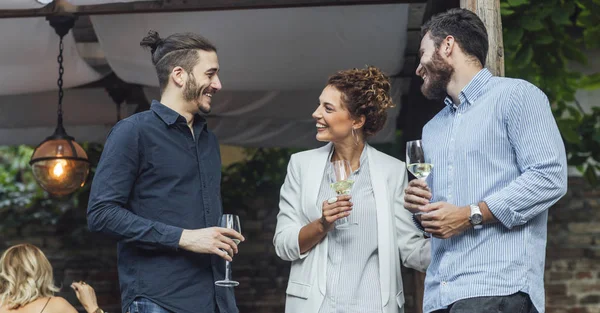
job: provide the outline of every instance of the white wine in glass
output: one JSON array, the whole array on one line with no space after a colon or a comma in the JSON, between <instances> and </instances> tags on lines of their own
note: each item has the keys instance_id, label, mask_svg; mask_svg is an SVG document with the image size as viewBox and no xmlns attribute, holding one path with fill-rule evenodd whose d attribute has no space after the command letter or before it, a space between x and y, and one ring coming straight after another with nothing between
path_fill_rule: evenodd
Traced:
<instances>
[{"instance_id":1,"label":"white wine in glass","mask_svg":"<svg viewBox=\"0 0 600 313\"><path fill-rule=\"evenodd\" d=\"M429 163L414 163L406 165L408 169L416 178L421 179L426 179L431 172L433 165Z\"/></svg>"},{"instance_id":2,"label":"white wine in glass","mask_svg":"<svg viewBox=\"0 0 600 313\"><path fill-rule=\"evenodd\" d=\"M421 140L416 140L407 142L406 151L406 160L407 168L416 178L424 180L429 176L433 168L433 164L426 162L425 160L423 148Z\"/></svg>"},{"instance_id":3,"label":"white wine in glass","mask_svg":"<svg viewBox=\"0 0 600 313\"><path fill-rule=\"evenodd\" d=\"M223 214L220 223L220 227L232 229L241 234L241 227L239 218L237 215L229 214ZM239 282L231 280L231 262L226 260L225 267L225 280L220 280L215 282L215 285L223 287L234 287L239 285ZM231 238L237 246L241 241L238 239Z\"/></svg>"},{"instance_id":4,"label":"white wine in glass","mask_svg":"<svg viewBox=\"0 0 600 313\"><path fill-rule=\"evenodd\" d=\"M337 160L332 162L333 167L335 175L336 182L330 185L337 195L346 195L350 194L354 181L350 179L352 171L350 163L348 160ZM340 229L347 228L350 224L348 221L348 217L343 217L337 220L336 227Z\"/></svg>"}]
</instances>

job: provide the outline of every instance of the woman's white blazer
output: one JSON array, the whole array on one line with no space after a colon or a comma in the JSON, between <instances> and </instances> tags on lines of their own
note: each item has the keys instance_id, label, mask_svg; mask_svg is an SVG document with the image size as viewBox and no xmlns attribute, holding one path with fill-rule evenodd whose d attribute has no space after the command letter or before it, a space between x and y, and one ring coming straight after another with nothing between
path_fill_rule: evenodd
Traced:
<instances>
[{"instance_id":1,"label":"woman's white blazer","mask_svg":"<svg viewBox=\"0 0 600 313\"><path fill-rule=\"evenodd\" d=\"M298 235L302 227L321 217L323 199L317 199L320 189L325 167L331 147L330 143L320 148L293 154L289 162L286 179L281 189L274 243L277 255L284 260L292 262L290 275L286 292L285 313L318 313L326 292L326 280L328 241L327 237L306 253L300 254ZM371 146L367 146L370 174L376 205L378 232L378 247L381 293L381 303L384 313L403 313L404 299L400 259L405 266L424 272L430 262L430 243L416 227L413 223L411 214L404 207L404 190L407 185L406 167L401 161L378 151Z\"/></svg>"}]
</instances>

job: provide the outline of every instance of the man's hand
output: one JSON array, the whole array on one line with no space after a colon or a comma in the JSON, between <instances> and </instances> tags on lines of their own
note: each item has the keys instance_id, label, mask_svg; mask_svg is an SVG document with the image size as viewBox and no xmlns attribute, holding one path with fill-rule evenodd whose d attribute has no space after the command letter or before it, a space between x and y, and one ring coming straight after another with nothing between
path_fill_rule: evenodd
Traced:
<instances>
[{"instance_id":1,"label":"man's hand","mask_svg":"<svg viewBox=\"0 0 600 313\"><path fill-rule=\"evenodd\" d=\"M459 234L472 227L469 219L470 217L470 206L458 207L446 202L435 202L422 207L420 210L427 213L421 215L421 224L426 232L437 238L446 239Z\"/></svg>"},{"instance_id":2,"label":"man's hand","mask_svg":"<svg viewBox=\"0 0 600 313\"><path fill-rule=\"evenodd\" d=\"M217 255L228 261L232 261L232 256L238 253L237 246L232 239L237 239L243 242L245 239L241 234L232 229L217 227L211 227L209 228L190 230L183 230L179 243L180 247L186 250L198 253L216 254Z\"/></svg>"},{"instance_id":3,"label":"man's hand","mask_svg":"<svg viewBox=\"0 0 600 313\"><path fill-rule=\"evenodd\" d=\"M414 179L409 182L408 186L405 190L405 194L404 198L405 204L404 204L406 209L413 213L420 212L419 208L422 206L427 205L432 197L431 191L425 181L420 179Z\"/></svg>"}]
</instances>

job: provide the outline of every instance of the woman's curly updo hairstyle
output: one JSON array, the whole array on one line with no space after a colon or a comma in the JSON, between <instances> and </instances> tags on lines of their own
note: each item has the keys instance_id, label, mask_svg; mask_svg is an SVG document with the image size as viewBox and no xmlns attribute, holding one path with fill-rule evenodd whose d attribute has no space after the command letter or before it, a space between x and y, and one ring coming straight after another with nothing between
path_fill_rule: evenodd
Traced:
<instances>
[{"instance_id":1,"label":"woman's curly updo hairstyle","mask_svg":"<svg viewBox=\"0 0 600 313\"><path fill-rule=\"evenodd\" d=\"M357 118L364 115L365 119L363 130L365 137L372 136L381 130L386 122L387 116L386 110L394 106L391 98L390 91L391 86L389 78L379 69L370 65L365 69L353 69L340 71L330 77L326 84L335 88L342 93L342 103L350 113L353 118Z\"/></svg>"}]
</instances>

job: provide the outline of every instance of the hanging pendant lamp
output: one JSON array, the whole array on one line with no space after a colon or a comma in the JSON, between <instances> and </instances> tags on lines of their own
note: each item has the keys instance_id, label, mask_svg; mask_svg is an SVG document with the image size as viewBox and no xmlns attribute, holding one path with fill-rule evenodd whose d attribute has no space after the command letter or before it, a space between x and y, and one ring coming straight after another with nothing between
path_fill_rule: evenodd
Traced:
<instances>
[{"instance_id":1,"label":"hanging pendant lamp","mask_svg":"<svg viewBox=\"0 0 600 313\"><path fill-rule=\"evenodd\" d=\"M66 132L63 126L63 113L62 109L63 89L63 75L64 71L63 64L63 38L73 26L75 21L75 16L49 16L47 19L60 38L59 47L59 54L57 59L59 67L57 84L59 89L58 98L58 109L57 113L58 121L54 134L46 138L35 150L29 163L31 166L35 178L42 188L52 195L57 196L64 196L70 194L85 184L89 171L90 164L86 153L82 147L70 136Z\"/></svg>"}]
</instances>

